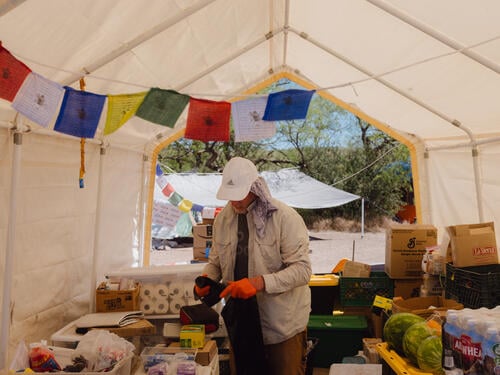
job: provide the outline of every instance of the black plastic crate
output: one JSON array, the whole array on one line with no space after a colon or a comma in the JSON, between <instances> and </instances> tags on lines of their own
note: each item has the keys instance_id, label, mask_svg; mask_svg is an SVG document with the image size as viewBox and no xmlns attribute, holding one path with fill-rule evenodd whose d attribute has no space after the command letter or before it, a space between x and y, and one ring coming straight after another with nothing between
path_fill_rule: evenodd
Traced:
<instances>
[{"instance_id":1,"label":"black plastic crate","mask_svg":"<svg viewBox=\"0 0 500 375\"><path fill-rule=\"evenodd\" d=\"M482 266L464 267L455 267L450 263L446 263L446 277L445 292L446 298L450 298L462 303L464 307L473 308L485 307L490 308L494 307L500 304L500 264L495 264Z\"/></svg>"},{"instance_id":2,"label":"black plastic crate","mask_svg":"<svg viewBox=\"0 0 500 375\"><path fill-rule=\"evenodd\" d=\"M394 296L394 283L385 272L370 272L370 277L340 277L339 281L340 291L340 304L343 306L371 306L376 295L391 298Z\"/></svg>"}]
</instances>

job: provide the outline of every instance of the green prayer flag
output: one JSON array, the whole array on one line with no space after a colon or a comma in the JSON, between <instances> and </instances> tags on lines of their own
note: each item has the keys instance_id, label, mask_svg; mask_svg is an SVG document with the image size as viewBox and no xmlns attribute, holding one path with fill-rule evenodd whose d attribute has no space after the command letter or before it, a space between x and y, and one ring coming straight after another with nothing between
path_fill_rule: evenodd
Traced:
<instances>
[{"instance_id":1,"label":"green prayer flag","mask_svg":"<svg viewBox=\"0 0 500 375\"><path fill-rule=\"evenodd\" d=\"M190 98L188 95L181 94L173 90L168 90L157 88L151 88L144 99L144 100L136 112L136 116L140 117L148 121L173 128L181 114L189 102Z\"/></svg>"}]
</instances>

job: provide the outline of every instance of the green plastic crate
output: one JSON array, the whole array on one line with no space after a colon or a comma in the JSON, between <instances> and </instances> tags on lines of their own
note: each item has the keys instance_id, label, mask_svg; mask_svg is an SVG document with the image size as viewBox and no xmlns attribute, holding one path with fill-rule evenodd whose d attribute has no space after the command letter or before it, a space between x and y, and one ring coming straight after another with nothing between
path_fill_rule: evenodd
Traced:
<instances>
[{"instance_id":1,"label":"green plastic crate","mask_svg":"<svg viewBox=\"0 0 500 375\"><path fill-rule=\"evenodd\" d=\"M371 306L376 295L391 298L394 296L394 283L385 272L374 271L370 273L370 277L340 277L339 281L340 293L340 304L343 306Z\"/></svg>"},{"instance_id":2,"label":"green plastic crate","mask_svg":"<svg viewBox=\"0 0 500 375\"><path fill-rule=\"evenodd\" d=\"M332 363L341 363L343 358L357 354L359 350L362 350L362 340L368 333L368 324L365 316L349 315L334 316L332 315L310 315L308 325L308 336L317 338L317 344L314 355L313 362L313 367L329 368Z\"/></svg>"}]
</instances>

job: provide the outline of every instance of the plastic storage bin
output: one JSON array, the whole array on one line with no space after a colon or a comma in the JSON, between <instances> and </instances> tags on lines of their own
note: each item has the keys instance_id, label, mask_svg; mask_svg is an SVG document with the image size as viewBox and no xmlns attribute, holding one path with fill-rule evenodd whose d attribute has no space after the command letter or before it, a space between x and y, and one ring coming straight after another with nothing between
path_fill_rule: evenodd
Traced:
<instances>
[{"instance_id":1,"label":"plastic storage bin","mask_svg":"<svg viewBox=\"0 0 500 375\"><path fill-rule=\"evenodd\" d=\"M111 371L105 372L80 372L77 374L86 375L108 374L111 375L130 375L131 373L132 358L135 356L131 353L117 363L115 365ZM72 363L71 359L74 352L74 349L55 347L51 346L50 349L54 352L54 356L56 360L62 368ZM73 372L67 372L61 371L56 373L62 375L67 374L76 374Z\"/></svg>"},{"instance_id":2,"label":"plastic storage bin","mask_svg":"<svg viewBox=\"0 0 500 375\"><path fill-rule=\"evenodd\" d=\"M318 339L316 347L314 351L313 367L329 368L332 363L341 363L343 357L350 356L357 354L359 350L362 350L362 340L368 333L368 324L365 316L349 315L334 316L332 315L311 315L308 324L308 335Z\"/></svg>"},{"instance_id":3,"label":"plastic storage bin","mask_svg":"<svg viewBox=\"0 0 500 375\"><path fill-rule=\"evenodd\" d=\"M450 263L446 263L446 277L445 292L446 298L450 298L458 301L468 308L475 308L484 307L491 308L500 304L500 264L495 264L482 266L464 267L455 267Z\"/></svg>"},{"instance_id":4,"label":"plastic storage bin","mask_svg":"<svg viewBox=\"0 0 500 375\"><path fill-rule=\"evenodd\" d=\"M339 286L338 288L339 276L332 274L313 274L310 279L309 285L311 290L311 314L318 315L325 314L331 314L334 309L335 299L338 304Z\"/></svg>"},{"instance_id":5,"label":"plastic storage bin","mask_svg":"<svg viewBox=\"0 0 500 375\"><path fill-rule=\"evenodd\" d=\"M340 302L342 306L371 306L376 295L391 298L394 296L394 283L385 272L370 272L370 277L340 277L339 286L340 284Z\"/></svg>"}]
</instances>

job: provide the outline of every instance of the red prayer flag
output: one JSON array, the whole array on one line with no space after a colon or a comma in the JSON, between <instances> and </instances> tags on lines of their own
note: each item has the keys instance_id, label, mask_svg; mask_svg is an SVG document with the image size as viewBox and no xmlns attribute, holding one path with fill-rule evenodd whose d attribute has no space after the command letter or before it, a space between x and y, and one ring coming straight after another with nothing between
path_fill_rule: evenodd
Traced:
<instances>
[{"instance_id":1,"label":"red prayer flag","mask_svg":"<svg viewBox=\"0 0 500 375\"><path fill-rule=\"evenodd\" d=\"M0 98L2 98L12 102L27 76L31 73L31 69L25 65L25 64L18 60L6 49L0 44Z\"/></svg>"},{"instance_id":2,"label":"red prayer flag","mask_svg":"<svg viewBox=\"0 0 500 375\"><path fill-rule=\"evenodd\" d=\"M229 142L229 137L231 106L230 102L204 100L202 99L190 98L190 102L186 126L184 138L206 142L211 141L218 141Z\"/></svg>"}]
</instances>

